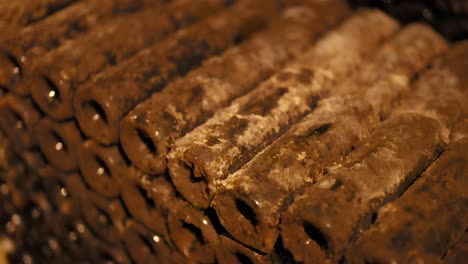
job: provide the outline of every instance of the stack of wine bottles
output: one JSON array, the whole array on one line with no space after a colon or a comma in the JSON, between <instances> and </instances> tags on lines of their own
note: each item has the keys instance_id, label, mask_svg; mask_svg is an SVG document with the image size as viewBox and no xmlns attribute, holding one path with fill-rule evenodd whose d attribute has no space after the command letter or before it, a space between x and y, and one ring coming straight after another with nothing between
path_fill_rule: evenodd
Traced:
<instances>
[{"instance_id":1,"label":"stack of wine bottles","mask_svg":"<svg viewBox=\"0 0 468 264\"><path fill-rule=\"evenodd\" d=\"M468 202L468 45L468 7L464 1L433 1L260 0L19 0L0 3L0 220L0 236L12 243L1 243L12 263L381 263L434 262L459 263L467 258Z\"/></svg>"}]
</instances>

